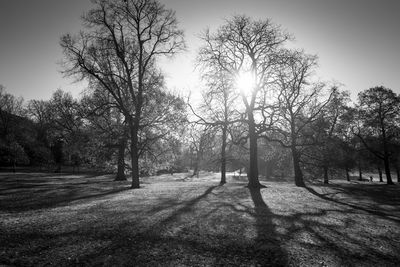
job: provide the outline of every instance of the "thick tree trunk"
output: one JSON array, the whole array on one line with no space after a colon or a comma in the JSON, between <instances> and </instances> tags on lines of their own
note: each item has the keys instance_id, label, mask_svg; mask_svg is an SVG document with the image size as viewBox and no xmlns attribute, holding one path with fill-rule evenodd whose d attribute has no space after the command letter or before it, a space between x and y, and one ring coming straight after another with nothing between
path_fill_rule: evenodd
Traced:
<instances>
[{"instance_id":1,"label":"thick tree trunk","mask_svg":"<svg viewBox=\"0 0 400 267\"><path fill-rule=\"evenodd\" d=\"M349 170L346 166L345 172L346 170L346 177L347 181L350 181L350 177Z\"/></svg>"},{"instance_id":2,"label":"thick tree trunk","mask_svg":"<svg viewBox=\"0 0 400 267\"><path fill-rule=\"evenodd\" d=\"M325 165L323 168L324 174L324 184L329 184L328 171L329 171L328 166Z\"/></svg>"},{"instance_id":3,"label":"thick tree trunk","mask_svg":"<svg viewBox=\"0 0 400 267\"><path fill-rule=\"evenodd\" d=\"M127 179L125 175L125 153L127 142L126 138L124 135L119 141L118 148L117 171L117 175L115 179L115 181L126 181Z\"/></svg>"},{"instance_id":4,"label":"thick tree trunk","mask_svg":"<svg viewBox=\"0 0 400 267\"><path fill-rule=\"evenodd\" d=\"M398 165L396 165L396 169L397 179L397 183L400 183L400 169Z\"/></svg>"},{"instance_id":5,"label":"thick tree trunk","mask_svg":"<svg viewBox=\"0 0 400 267\"><path fill-rule=\"evenodd\" d=\"M379 179L380 182L383 182L382 171L379 165L377 168L378 169Z\"/></svg>"},{"instance_id":6,"label":"thick tree trunk","mask_svg":"<svg viewBox=\"0 0 400 267\"><path fill-rule=\"evenodd\" d=\"M140 188L139 173L139 165L138 144L138 134L137 123L136 125L131 122L130 124L131 140L130 148L131 158L132 171L131 175L132 181L131 188Z\"/></svg>"},{"instance_id":7,"label":"thick tree trunk","mask_svg":"<svg viewBox=\"0 0 400 267\"><path fill-rule=\"evenodd\" d=\"M254 118L252 113L249 113L249 124L249 130L250 152L250 163L248 177L248 187L254 188L258 188L262 187L262 186L259 181L258 174L258 162L257 141L257 136L255 126Z\"/></svg>"},{"instance_id":8,"label":"thick tree trunk","mask_svg":"<svg viewBox=\"0 0 400 267\"><path fill-rule=\"evenodd\" d=\"M296 148L293 144L291 148L292 152L293 163L295 178L295 185L301 187L305 187L305 182L304 184L303 175L300 166L300 159Z\"/></svg>"},{"instance_id":9,"label":"thick tree trunk","mask_svg":"<svg viewBox=\"0 0 400 267\"><path fill-rule=\"evenodd\" d=\"M222 131L222 138L221 157L221 179L220 184L222 185L226 183L226 141L227 129L227 125L224 125Z\"/></svg>"}]
</instances>

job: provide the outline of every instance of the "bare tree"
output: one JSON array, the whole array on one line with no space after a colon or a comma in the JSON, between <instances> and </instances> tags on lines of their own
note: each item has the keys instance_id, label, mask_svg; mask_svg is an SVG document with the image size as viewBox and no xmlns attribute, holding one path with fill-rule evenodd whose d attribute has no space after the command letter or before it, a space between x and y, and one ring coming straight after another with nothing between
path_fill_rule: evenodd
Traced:
<instances>
[{"instance_id":1,"label":"bare tree","mask_svg":"<svg viewBox=\"0 0 400 267\"><path fill-rule=\"evenodd\" d=\"M8 151L8 158L10 162L13 167L13 171L15 172L18 159L20 154L24 154L23 148L17 139L18 127L18 118L24 115L23 101L23 97L15 97L14 95L7 93L4 86L0 84L0 146L3 139L5 142L5 150Z\"/></svg>"},{"instance_id":2,"label":"bare tree","mask_svg":"<svg viewBox=\"0 0 400 267\"><path fill-rule=\"evenodd\" d=\"M14 95L7 93L4 86L0 84L0 135L5 138L11 138L13 127L14 126L13 121L13 116L22 116L24 111L23 108L23 98L19 97L15 97Z\"/></svg>"},{"instance_id":3,"label":"bare tree","mask_svg":"<svg viewBox=\"0 0 400 267\"><path fill-rule=\"evenodd\" d=\"M347 109L347 103L349 100L349 94L345 91L339 91L339 89L333 89L331 101L326 105L314 123L310 125L310 130L314 132L314 138L317 143L313 146L308 146L303 149L304 160L306 164L313 165L323 170L323 182L327 185L329 182L329 170L334 167L347 166L351 165L350 155L349 144L345 143L347 126L348 126L346 121L342 120L343 116Z\"/></svg>"},{"instance_id":4,"label":"bare tree","mask_svg":"<svg viewBox=\"0 0 400 267\"><path fill-rule=\"evenodd\" d=\"M358 113L360 121L360 126L355 131L355 133L360 139L366 148L378 158L383 161L387 180L387 184L393 184L390 169L390 154L389 143L398 133L398 126L400 106L400 97L391 90L382 86L378 86L361 92L358 96L359 100ZM379 141L379 149L375 149L371 142L367 142L374 139Z\"/></svg>"},{"instance_id":5,"label":"bare tree","mask_svg":"<svg viewBox=\"0 0 400 267\"><path fill-rule=\"evenodd\" d=\"M322 93L325 85L321 83L312 83L312 76L316 63L317 57L305 54L301 51L290 51L288 50L279 69L278 82L280 93L278 97L280 108L279 118L269 134L265 137L270 140L279 142L283 146L291 149L296 186L305 186L303 179L303 175L300 164L301 156L301 148L305 146L314 144L314 140L310 139L305 132L307 126L314 122L325 107L330 101L332 94L324 100L320 99Z\"/></svg>"},{"instance_id":6,"label":"bare tree","mask_svg":"<svg viewBox=\"0 0 400 267\"><path fill-rule=\"evenodd\" d=\"M226 183L226 173L227 157L226 153L228 140L228 130L230 125L239 121L238 119L239 115L235 107L237 103L238 95L234 90L233 81L221 68L215 69L203 65L201 79L206 82L206 87L202 93L202 103L199 107L201 114L193 110L192 106L189 104L194 114L198 119L196 123L214 127L221 131L220 166L221 179L220 184L222 185Z\"/></svg>"},{"instance_id":7,"label":"bare tree","mask_svg":"<svg viewBox=\"0 0 400 267\"><path fill-rule=\"evenodd\" d=\"M115 179L117 181L121 181L126 180L125 171L125 155L127 148L129 135L128 134L128 128L124 119L123 115L119 112L118 107L115 103L114 99L109 92L101 89L101 87L97 83L81 101L81 106L83 115L88 121L88 125L94 135L100 138L103 147L99 146L99 150L105 150L106 147L112 151L117 150L117 173Z\"/></svg>"},{"instance_id":8,"label":"bare tree","mask_svg":"<svg viewBox=\"0 0 400 267\"><path fill-rule=\"evenodd\" d=\"M184 49L183 33L179 28L174 12L165 8L162 4L154 0L128 0L122 1L94 0L95 7L83 18L88 32L81 32L78 36L64 35L61 39L61 43L66 59L66 74L74 75L82 79L97 80L104 90L108 91L114 99L121 113L125 116L130 132L130 150L132 170L132 188L139 188L139 133L141 122L143 118L144 98L158 83L160 76L155 70L155 60L162 55L172 55Z\"/></svg>"},{"instance_id":9,"label":"bare tree","mask_svg":"<svg viewBox=\"0 0 400 267\"><path fill-rule=\"evenodd\" d=\"M204 125L200 124L192 123L189 128L188 135L188 140L190 151L195 155L190 155L195 157L192 163L193 171L192 176L199 176L200 169L204 164L205 159L210 159L212 155L211 150L214 145L215 137L215 128L208 125Z\"/></svg>"},{"instance_id":10,"label":"bare tree","mask_svg":"<svg viewBox=\"0 0 400 267\"><path fill-rule=\"evenodd\" d=\"M268 90L272 81L274 68L281 46L291 37L278 26L274 24L269 19L257 21L245 16L235 16L217 29L216 33L211 33L207 30L202 37L204 45L200 50L198 60L202 64L211 67L219 68L231 76L231 80L243 80L245 84L240 93L244 107L243 115L245 113L250 147L250 164L248 178L249 180L248 187L260 187L258 176L258 166L257 139L258 139L256 119L260 110L257 104L262 91ZM247 75L249 78L245 79L241 78Z\"/></svg>"}]
</instances>

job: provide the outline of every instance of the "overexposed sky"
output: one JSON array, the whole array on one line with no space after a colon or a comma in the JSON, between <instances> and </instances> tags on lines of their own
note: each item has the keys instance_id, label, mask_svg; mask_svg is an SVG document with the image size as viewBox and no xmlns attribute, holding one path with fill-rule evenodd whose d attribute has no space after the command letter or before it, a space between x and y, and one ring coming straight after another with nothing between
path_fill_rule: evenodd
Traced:
<instances>
[{"instance_id":1,"label":"overexposed sky","mask_svg":"<svg viewBox=\"0 0 400 267\"><path fill-rule=\"evenodd\" d=\"M320 68L317 73L322 79L342 83L344 89L350 90L354 98L359 91L378 85L385 85L400 94L400 1L392 0L290 0L160 0L169 8L174 9L181 26L185 31L188 51L177 56L173 59L162 60L160 64L167 77L167 86L183 93L187 90L196 90L198 86L197 74L193 64L200 41L197 36L207 27L214 29L224 23L224 19L236 14L244 14L259 19L268 17L294 35L296 39L293 46L318 55ZM73 79L63 78L60 73L61 67L57 64L63 57L59 42L60 36L65 33L76 33L82 28L80 16L92 6L89 0L0 0L0 84L5 85L8 92L26 99L48 99L57 88L72 92L77 97L85 85L73 83Z\"/></svg>"}]
</instances>

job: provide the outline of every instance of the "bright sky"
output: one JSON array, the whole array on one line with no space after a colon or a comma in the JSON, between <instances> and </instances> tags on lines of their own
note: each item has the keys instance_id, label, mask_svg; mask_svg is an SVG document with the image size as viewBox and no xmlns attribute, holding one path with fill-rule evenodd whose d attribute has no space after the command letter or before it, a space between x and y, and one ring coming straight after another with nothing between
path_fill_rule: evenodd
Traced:
<instances>
[{"instance_id":1,"label":"bright sky","mask_svg":"<svg viewBox=\"0 0 400 267\"><path fill-rule=\"evenodd\" d=\"M197 36L207 27L215 28L223 23L224 19L234 14L245 14L258 19L269 17L296 37L295 47L302 48L307 52L319 55L319 66L318 75L324 80L341 82L344 88L351 91L353 98L361 90L382 84L400 94L400 1L392 0L248 0L160 0L169 8L174 9L181 26L185 31L188 50L171 60L163 60L160 64L167 76L167 86L182 92L198 88L198 77L193 64L200 42ZM92 6L89 0L0 0L0 84L4 85L8 92L26 99L48 99L57 88L72 92L77 97L85 84L75 84L71 78L63 78L58 64L63 56L59 44L59 37L65 33L76 33L82 28L80 16Z\"/></svg>"}]
</instances>

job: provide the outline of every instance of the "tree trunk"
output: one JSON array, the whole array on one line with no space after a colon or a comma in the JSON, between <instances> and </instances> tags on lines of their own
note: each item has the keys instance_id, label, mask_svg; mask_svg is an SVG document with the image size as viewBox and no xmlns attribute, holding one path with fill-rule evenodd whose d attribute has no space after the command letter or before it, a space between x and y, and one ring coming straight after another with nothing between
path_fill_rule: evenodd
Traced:
<instances>
[{"instance_id":1,"label":"tree trunk","mask_svg":"<svg viewBox=\"0 0 400 267\"><path fill-rule=\"evenodd\" d=\"M255 126L254 118L252 113L250 112L248 117L249 121L248 126L249 124L249 130L250 152L250 163L248 177L248 187L254 188L258 188L262 187L262 186L259 181L258 176L258 163L257 142L257 136Z\"/></svg>"},{"instance_id":2,"label":"tree trunk","mask_svg":"<svg viewBox=\"0 0 400 267\"><path fill-rule=\"evenodd\" d=\"M390 166L389 159L389 154L387 140L386 134L386 130L384 127L384 123L382 118L380 122L381 124L381 128L382 138L384 157L384 165L387 182L388 185L392 185L394 184L391 178Z\"/></svg>"},{"instance_id":3,"label":"tree trunk","mask_svg":"<svg viewBox=\"0 0 400 267\"><path fill-rule=\"evenodd\" d=\"M126 138L124 135L119 141L118 148L117 171L117 175L115 179L115 181L126 181L127 179L125 175L125 153L127 142Z\"/></svg>"},{"instance_id":4,"label":"tree trunk","mask_svg":"<svg viewBox=\"0 0 400 267\"><path fill-rule=\"evenodd\" d=\"M398 165L396 165L396 169L397 179L397 183L400 183L400 169Z\"/></svg>"},{"instance_id":5,"label":"tree trunk","mask_svg":"<svg viewBox=\"0 0 400 267\"><path fill-rule=\"evenodd\" d=\"M222 138L221 157L221 179L220 184L222 185L226 183L226 141L227 129L227 125L224 125L222 131Z\"/></svg>"},{"instance_id":6,"label":"tree trunk","mask_svg":"<svg viewBox=\"0 0 400 267\"><path fill-rule=\"evenodd\" d=\"M324 176L324 184L329 184L328 171L328 169L329 171L328 166L324 165L326 166L323 166Z\"/></svg>"},{"instance_id":7,"label":"tree trunk","mask_svg":"<svg viewBox=\"0 0 400 267\"><path fill-rule=\"evenodd\" d=\"M379 179L380 182L383 182L382 171L379 165L377 168L378 169Z\"/></svg>"},{"instance_id":8,"label":"tree trunk","mask_svg":"<svg viewBox=\"0 0 400 267\"><path fill-rule=\"evenodd\" d=\"M202 156L201 155L201 150L198 150L196 153L196 158L194 164L193 172L192 177L197 176L195 177L199 178L200 164Z\"/></svg>"},{"instance_id":9,"label":"tree trunk","mask_svg":"<svg viewBox=\"0 0 400 267\"><path fill-rule=\"evenodd\" d=\"M345 172L346 170L346 177L347 181L351 182L350 181L350 177L349 170L346 166Z\"/></svg>"},{"instance_id":10,"label":"tree trunk","mask_svg":"<svg viewBox=\"0 0 400 267\"><path fill-rule=\"evenodd\" d=\"M195 177L199 178L199 164L197 158L195 163L193 172L192 177L197 176Z\"/></svg>"},{"instance_id":11,"label":"tree trunk","mask_svg":"<svg viewBox=\"0 0 400 267\"><path fill-rule=\"evenodd\" d=\"M300 166L300 159L296 148L295 145L292 144L291 150L292 150L293 165L294 169L295 179L295 185L301 187L305 187L305 182L304 184L303 175Z\"/></svg>"},{"instance_id":12,"label":"tree trunk","mask_svg":"<svg viewBox=\"0 0 400 267\"><path fill-rule=\"evenodd\" d=\"M362 171L360 161L358 165L359 175L359 181L362 181Z\"/></svg>"},{"instance_id":13,"label":"tree trunk","mask_svg":"<svg viewBox=\"0 0 400 267\"><path fill-rule=\"evenodd\" d=\"M389 157L387 153L385 153L384 158L384 163L385 171L387 182L388 185L392 185L394 184L391 178L390 166L389 161Z\"/></svg>"},{"instance_id":14,"label":"tree trunk","mask_svg":"<svg viewBox=\"0 0 400 267\"><path fill-rule=\"evenodd\" d=\"M135 189L136 188L140 188L139 173L139 166L138 145L138 128L137 130L138 125L133 123L131 120L130 122L131 142L130 146L131 152L130 150L131 156L131 160L132 174L131 172L132 181L131 188Z\"/></svg>"}]
</instances>

